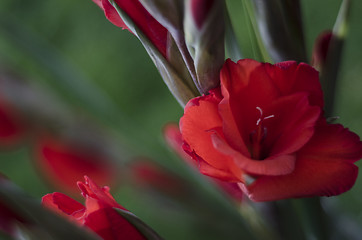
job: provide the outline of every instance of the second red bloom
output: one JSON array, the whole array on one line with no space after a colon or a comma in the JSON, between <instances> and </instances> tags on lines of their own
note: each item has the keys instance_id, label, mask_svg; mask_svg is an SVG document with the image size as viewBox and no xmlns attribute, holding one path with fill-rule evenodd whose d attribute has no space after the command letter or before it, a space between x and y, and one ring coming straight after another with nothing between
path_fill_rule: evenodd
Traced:
<instances>
[{"instance_id":1,"label":"second red bloom","mask_svg":"<svg viewBox=\"0 0 362 240\"><path fill-rule=\"evenodd\" d=\"M252 199L256 201L263 201L274 200L292 197L321 196L327 196L339 194L351 188L357 176L358 168L352 163L361 157L361 143L358 136L339 125L328 125L322 115L323 97L318 77L318 72L308 65L294 62L283 62L275 65L259 63L253 60L242 60L237 63L227 60L221 72L221 87L212 90L209 95L193 99L186 106L184 115L180 121L180 126L185 145L185 150L199 162L200 170L204 174L224 180L238 183L245 193Z\"/></svg>"}]
</instances>

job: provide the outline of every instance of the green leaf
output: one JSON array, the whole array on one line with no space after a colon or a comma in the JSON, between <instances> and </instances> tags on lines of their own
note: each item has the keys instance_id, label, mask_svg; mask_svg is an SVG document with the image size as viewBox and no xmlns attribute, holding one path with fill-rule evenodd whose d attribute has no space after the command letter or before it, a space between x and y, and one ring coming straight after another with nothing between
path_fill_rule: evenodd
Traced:
<instances>
[{"instance_id":1,"label":"green leaf","mask_svg":"<svg viewBox=\"0 0 362 240\"><path fill-rule=\"evenodd\" d=\"M226 56L230 58L235 62L243 58L239 44L235 33L232 24L227 8L225 6L225 27L226 25L225 32L225 44Z\"/></svg>"},{"instance_id":2,"label":"green leaf","mask_svg":"<svg viewBox=\"0 0 362 240\"><path fill-rule=\"evenodd\" d=\"M257 23L255 17L254 10L250 0L241 0L244 13L245 13L246 21L247 22L246 26L248 29L249 36L253 50L253 59L260 61L267 62L272 62L272 59L271 59L267 50L264 44L258 28Z\"/></svg>"},{"instance_id":3,"label":"green leaf","mask_svg":"<svg viewBox=\"0 0 362 240\"><path fill-rule=\"evenodd\" d=\"M301 14L300 4L300 0L252 0L254 4L255 14L255 19L260 31L260 36L265 45L266 49L274 61L277 62L289 60L295 60L305 62L307 62L307 57L305 45ZM250 0L246 0L247 4Z\"/></svg>"},{"instance_id":4,"label":"green leaf","mask_svg":"<svg viewBox=\"0 0 362 240\"><path fill-rule=\"evenodd\" d=\"M327 215L323 207L321 202L321 198L317 197L312 197L314 198L296 199L286 200L292 205L288 207L295 212L296 217L300 223L306 239L311 240L315 239L322 240L326 240L331 238L329 229L328 231L329 224L329 220Z\"/></svg>"},{"instance_id":5,"label":"green leaf","mask_svg":"<svg viewBox=\"0 0 362 240\"><path fill-rule=\"evenodd\" d=\"M29 225L29 230L31 233L31 226L34 225L44 231L53 239L58 240L70 239L85 240L96 240L100 238L84 228L81 228L58 215L49 211L42 207L39 201L32 198L26 194L14 184L8 180L0 179L0 200L3 204L25 220L23 227Z\"/></svg>"},{"instance_id":6,"label":"green leaf","mask_svg":"<svg viewBox=\"0 0 362 240\"><path fill-rule=\"evenodd\" d=\"M117 208L113 208L123 217L136 228L137 228L138 231L142 233L142 235L146 237L146 239L151 240L162 240L162 238L151 228L135 215L132 213L126 210L124 210Z\"/></svg>"}]
</instances>

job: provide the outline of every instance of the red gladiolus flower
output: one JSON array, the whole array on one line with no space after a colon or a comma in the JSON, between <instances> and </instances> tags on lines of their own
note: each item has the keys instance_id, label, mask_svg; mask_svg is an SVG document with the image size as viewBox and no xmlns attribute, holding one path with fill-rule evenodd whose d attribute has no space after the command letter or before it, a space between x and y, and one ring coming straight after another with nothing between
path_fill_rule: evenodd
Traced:
<instances>
[{"instance_id":1,"label":"red gladiolus flower","mask_svg":"<svg viewBox=\"0 0 362 240\"><path fill-rule=\"evenodd\" d=\"M356 180L358 169L353 163L362 157L362 145L358 136L339 124L327 124L322 114L323 98L317 72L307 64L290 61L273 65L246 59L237 63L227 60L221 72L221 86L210 91L210 94L190 100L180 121L180 127L185 145L184 149L199 163L200 171L204 174L231 182L238 182L242 190L254 201L265 201L296 197L321 196L330 196L342 193L350 189Z\"/></svg>"},{"instance_id":2,"label":"red gladiolus flower","mask_svg":"<svg viewBox=\"0 0 362 240\"><path fill-rule=\"evenodd\" d=\"M84 175L87 175L102 185L109 185L115 182L117 174L117 168L106 159L106 157L99 152L95 151L92 149L85 149L66 141L61 139L57 139L53 137L44 137L38 139L35 146L35 152L34 161L41 171L41 172L50 182L63 191L72 194L78 194L78 189L74 183L82 179Z\"/></svg>"},{"instance_id":3,"label":"red gladiolus flower","mask_svg":"<svg viewBox=\"0 0 362 240\"><path fill-rule=\"evenodd\" d=\"M85 226L89 228L105 240L118 240L125 239L140 240L146 239L138 230L118 213L114 208L118 208L123 210L127 210L116 202L109 192L109 187L98 187L93 181L87 177L85 177L85 183L79 182L77 184L82 193L83 197L86 199L85 206L69 197L61 193L54 193L45 195L42 199L42 204L62 215L65 216L81 225Z\"/></svg>"},{"instance_id":4,"label":"red gladiolus flower","mask_svg":"<svg viewBox=\"0 0 362 240\"><path fill-rule=\"evenodd\" d=\"M148 38L155 46L166 59L167 57L167 39L168 31L155 19L151 16L138 0L113 0L132 20L137 26ZM110 4L108 0L93 0L104 12L107 19L115 25L124 29L127 29L131 32L125 24L119 15L114 7Z\"/></svg>"}]
</instances>

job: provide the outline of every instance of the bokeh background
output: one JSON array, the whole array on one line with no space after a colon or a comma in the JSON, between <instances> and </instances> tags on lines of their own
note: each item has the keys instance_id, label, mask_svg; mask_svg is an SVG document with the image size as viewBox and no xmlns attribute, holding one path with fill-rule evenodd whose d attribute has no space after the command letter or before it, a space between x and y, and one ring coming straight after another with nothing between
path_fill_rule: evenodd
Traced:
<instances>
[{"instance_id":1,"label":"bokeh background","mask_svg":"<svg viewBox=\"0 0 362 240\"><path fill-rule=\"evenodd\" d=\"M65 0L34 0L30 1L12 0L0 0L0 67L9 69L29 81L40 85L51 95L77 115L88 118L107 131L119 136L120 142L130 144L124 150L131 149L133 153L157 158L166 148L161 132L164 125L169 122L177 122L182 115L182 109L169 92L143 47L133 35L116 27L106 20L102 11L90 0L77 1ZM121 184L114 194L121 204L129 209L154 228L167 239L220 239L223 233L208 229L194 213L184 209L172 202L146 197L142 193L135 191L125 184ZM362 38L361 23L362 1L354 1L352 6L348 38L344 47L342 63L336 95L336 103L334 115L341 117L338 121L362 136ZM47 185L32 164L30 150L26 145L15 149L5 149L0 152L0 171L34 197L39 198L45 194L57 190ZM307 45L310 57L314 41L320 32L332 28L341 2L337 0L301 0L303 11ZM343 219L351 221L362 227L362 177L360 176L352 190L340 196L325 200L325 205ZM245 16L238 0L228 0L232 7L231 15L245 57L253 57L252 48L245 22ZM182 162L170 153L168 157L153 159L181 174L188 176L188 169ZM138 147L137 142L143 142Z\"/></svg>"}]
</instances>

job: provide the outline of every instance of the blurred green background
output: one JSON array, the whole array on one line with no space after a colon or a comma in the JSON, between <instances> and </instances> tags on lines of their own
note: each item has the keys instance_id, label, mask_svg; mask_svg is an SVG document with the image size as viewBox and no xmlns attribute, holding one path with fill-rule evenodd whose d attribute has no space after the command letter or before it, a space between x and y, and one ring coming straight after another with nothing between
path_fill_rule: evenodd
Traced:
<instances>
[{"instance_id":1,"label":"blurred green background","mask_svg":"<svg viewBox=\"0 0 362 240\"><path fill-rule=\"evenodd\" d=\"M86 115L110 131L117 131L124 141L130 140L133 151L137 151L137 141L141 138L147 137L148 147L140 146L140 154L148 154L154 157L166 147L161 135L162 126L168 122L177 122L182 115L182 109L172 97L142 46L133 35L116 27L106 20L102 11L90 0L79 1L63 0L35 0L31 1L9 0L0 0L0 64L9 68L29 80L43 85L53 94L80 115ZM340 77L337 89L335 115L341 117L338 121L362 136L362 38L361 23L362 1L354 1L351 14L349 33L344 49ZM126 186L115 194L121 203L152 226L167 239L219 239L222 237L207 229L202 229L193 214L169 203L153 201ZM29 149L25 147L17 150L0 152L0 170L30 194L38 198L54 190L44 184L29 160ZM332 28L341 2L336 0L302 0L304 24L309 55L311 53L314 40L321 31ZM337 197L326 199L326 206L333 210L337 215L351 217L362 226L362 177L360 176L351 191ZM239 22L236 30L242 46L244 57L252 57L251 45L244 22L245 18L241 8L236 7L231 9L234 23ZM179 159L172 157L156 160L175 170L189 175ZM87 88L82 88L82 82L87 86L91 85L100 95L93 97ZM240 0L228 0L237 7ZM81 98L77 95L78 91L84 94ZM109 101L114 105L108 106Z\"/></svg>"}]
</instances>

